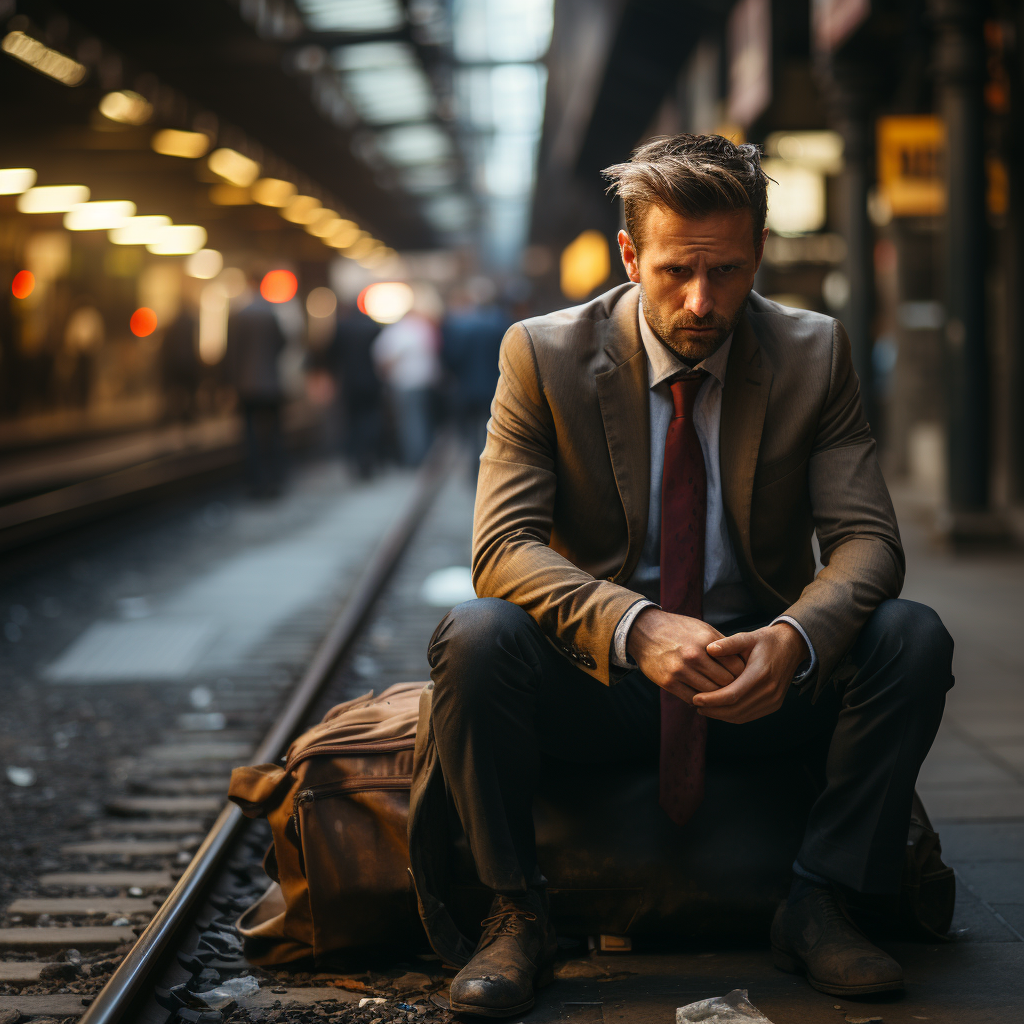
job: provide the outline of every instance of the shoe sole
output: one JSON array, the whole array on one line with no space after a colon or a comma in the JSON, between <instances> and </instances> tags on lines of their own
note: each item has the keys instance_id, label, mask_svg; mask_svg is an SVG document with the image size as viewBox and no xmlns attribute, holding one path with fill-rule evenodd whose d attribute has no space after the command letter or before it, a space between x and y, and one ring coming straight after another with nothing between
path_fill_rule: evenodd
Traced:
<instances>
[{"instance_id":1,"label":"shoe sole","mask_svg":"<svg viewBox=\"0 0 1024 1024\"><path fill-rule=\"evenodd\" d=\"M841 996L867 995L895 991L903 991L905 986L903 980L860 985L845 985L823 982L813 976L807 969L805 963L774 946L772 947L774 966L787 973L804 975L811 986L817 990L826 994Z\"/></svg>"},{"instance_id":2,"label":"shoe sole","mask_svg":"<svg viewBox=\"0 0 1024 1024\"><path fill-rule=\"evenodd\" d=\"M464 1015L495 1019L506 1018L527 1012L532 1009L535 1003L535 997L531 996L528 1000L516 1006L495 1008L481 1006L473 1004L462 1004L451 1000L450 1007L452 1012ZM552 967L543 970L538 976L534 984L535 990L550 984L554 981L554 971Z\"/></svg>"}]
</instances>

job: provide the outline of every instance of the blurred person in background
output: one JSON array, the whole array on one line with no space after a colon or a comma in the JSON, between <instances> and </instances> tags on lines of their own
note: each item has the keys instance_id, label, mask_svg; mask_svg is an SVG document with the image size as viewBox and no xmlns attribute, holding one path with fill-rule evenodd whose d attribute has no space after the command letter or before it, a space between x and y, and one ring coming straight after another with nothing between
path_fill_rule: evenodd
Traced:
<instances>
[{"instance_id":1,"label":"blurred person in background","mask_svg":"<svg viewBox=\"0 0 1024 1024\"><path fill-rule=\"evenodd\" d=\"M469 282L465 289L456 289L442 327L442 363L451 376L453 384L451 399L452 412L461 435L469 447L472 461L471 474L475 481L478 465L478 457L484 446L490 406L498 380L498 355L502 338L511 321L495 301L496 288L487 277L475 277Z\"/></svg>"},{"instance_id":2,"label":"blurred person in background","mask_svg":"<svg viewBox=\"0 0 1024 1024\"><path fill-rule=\"evenodd\" d=\"M362 312L353 303L344 307L339 306L335 329L327 345L310 361L310 366L328 374L334 385L334 400L339 407L342 429L341 447L344 455L351 463L360 478L368 479L380 463L382 443L383 389L375 367L372 352L374 343L381 331L381 325Z\"/></svg>"},{"instance_id":3,"label":"blurred person in background","mask_svg":"<svg viewBox=\"0 0 1024 1024\"><path fill-rule=\"evenodd\" d=\"M197 352L198 323L191 311L184 306L165 332L160 351L160 364L165 403L165 418L169 421L190 421L196 417L198 392L201 382L201 367Z\"/></svg>"},{"instance_id":4,"label":"blurred person in background","mask_svg":"<svg viewBox=\"0 0 1024 1024\"><path fill-rule=\"evenodd\" d=\"M403 465L414 467L420 464L428 451L432 438L434 392L440 378L440 322L444 311L439 297L431 285L415 285L413 305L409 312L398 321L383 328L372 345L372 355L377 371L387 388L396 424L400 454Z\"/></svg>"},{"instance_id":5,"label":"blurred person in background","mask_svg":"<svg viewBox=\"0 0 1024 1024\"><path fill-rule=\"evenodd\" d=\"M284 396L278 359L286 346L286 339L271 304L258 293L258 277L249 276L249 300L229 317L224 365L226 380L235 392L244 418L247 453L247 470L251 491L255 497L274 497L280 494L284 468L284 460L281 412Z\"/></svg>"}]
</instances>

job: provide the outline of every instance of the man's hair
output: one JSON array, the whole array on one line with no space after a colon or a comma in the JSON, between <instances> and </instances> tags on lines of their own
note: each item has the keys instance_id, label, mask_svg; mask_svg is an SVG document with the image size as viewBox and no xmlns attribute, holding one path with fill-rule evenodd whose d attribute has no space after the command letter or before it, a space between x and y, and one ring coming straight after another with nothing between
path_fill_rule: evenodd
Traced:
<instances>
[{"instance_id":1,"label":"man's hair","mask_svg":"<svg viewBox=\"0 0 1024 1024\"><path fill-rule=\"evenodd\" d=\"M623 200L626 230L638 252L641 243L642 227L647 210L653 205L659 205L689 218L699 218L715 212L744 209L751 210L755 251L759 245L767 214L767 177L761 166L759 147L752 144L735 144L722 136L680 134L653 139L634 151L629 161L605 168L601 173L610 183L608 190Z\"/></svg>"}]
</instances>

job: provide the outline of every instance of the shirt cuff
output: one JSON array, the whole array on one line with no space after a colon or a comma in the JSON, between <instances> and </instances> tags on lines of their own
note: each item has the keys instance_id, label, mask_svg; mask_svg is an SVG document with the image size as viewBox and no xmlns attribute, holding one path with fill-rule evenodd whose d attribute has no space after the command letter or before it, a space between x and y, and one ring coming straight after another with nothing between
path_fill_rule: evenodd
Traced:
<instances>
[{"instance_id":1,"label":"shirt cuff","mask_svg":"<svg viewBox=\"0 0 1024 1024\"><path fill-rule=\"evenodd\" d=\"M641 599L629 608L620 619L614 632L613 649L611 659L613 665L620 668L636 668L636 663L629 655L627 649L627 643L629 631L638 614L647 607L657 607L653 601Z\"/></svg>"},{"instance_id":2,"label":"shirt cuff","mask_svg":"<svg viewBox=\"0 0 1024 1024\"><path fill-rule=\"evenodd\" d=\"M817 656L813 645L808 635L802 626L790 615L779 615L769 625L773 625L779 622L784 622L792 626L799 633L806 643L810 657L799 666L793 680L795 684L803 681L817 669Z\"/></svg>"}]
</instances>

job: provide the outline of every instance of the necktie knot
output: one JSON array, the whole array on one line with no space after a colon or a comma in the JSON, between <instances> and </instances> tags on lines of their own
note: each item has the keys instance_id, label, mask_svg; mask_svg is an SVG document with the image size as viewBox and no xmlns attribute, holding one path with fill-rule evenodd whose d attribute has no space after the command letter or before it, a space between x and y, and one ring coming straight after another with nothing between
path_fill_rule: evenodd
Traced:
<instances>
[{"instance_id":1,"label":"necktie knot","mask_svg":"<svg viewBox=\"0 0 1024 1024\"><path fill-rule=\"evenodd\" d=\"M670 389L672 396L674 409L673 418L691 419L696 398L705 377L705 371L698 370L677 378L670 383Z\"/></svg>"}]
</instances>

